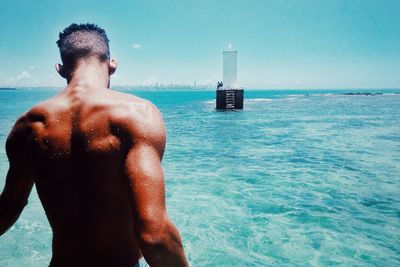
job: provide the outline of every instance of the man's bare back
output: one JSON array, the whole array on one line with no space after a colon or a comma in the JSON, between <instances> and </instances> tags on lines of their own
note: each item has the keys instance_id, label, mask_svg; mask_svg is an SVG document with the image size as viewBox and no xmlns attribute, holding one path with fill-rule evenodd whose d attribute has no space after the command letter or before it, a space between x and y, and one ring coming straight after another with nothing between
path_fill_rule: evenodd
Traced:
<instances>
[{"instance_id":1,"label":"man's bare back","mask_svg":"<svg viewBox=\"0 0 400 267\"><path fill-rule=\"evenodd\" d=\"M81 253L83 257L89 256L88 260L99 259L104 262L104 256L109 255L111 263L117 259L130 263L137 261L140 255L134 232L129 187L129 177L125 172L126 156L135 141L134 135L141 135L138 130L128 128L137 125L141 125L159 130L153 133L160 141L159 154L162 155L162 144L164 136L163 127L157 111L144 101L108 90L103 90L99 93L63 93L37 106L27 114L27 127L31 127L35 157L33 163L37 177L35 181L38 193L54 231L54 261L69 259L74 259L77 253Z\"/></svg>"},{"instance_id":2,"label":"man's bare back","mask_svg":"<svg viewBox=\"0 0 400 267\"><path fill-rule=\"evenodd\" d=\"M165 206L164 180L161 162L165 146L165 131L161 114L151 103L134 96L107 89L106 66L96 60L81 61L76 66L66 88L56 96L35 106L17 121L7 141L7 153L10 163L5 187L0 199L0 234L7 230L17 218L25 205L33 184L36 184L37 191L53 231L53 254L51 266L134 266L143 255L151 266L187 266L178 230L168 217Z\"/></svg>"}]
</instances>

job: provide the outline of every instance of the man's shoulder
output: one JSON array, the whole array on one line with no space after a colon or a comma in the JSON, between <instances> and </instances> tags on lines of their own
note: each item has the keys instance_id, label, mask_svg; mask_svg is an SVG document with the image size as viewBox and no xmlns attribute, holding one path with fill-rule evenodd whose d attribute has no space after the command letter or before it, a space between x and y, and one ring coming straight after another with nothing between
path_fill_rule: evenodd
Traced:
<instances>
[{"instance_id":1,"label":"man's shoulder","mask_svg":"<svg viewBox=\"0 0 400 267\"><path fill-rule=\"evenodd\" d=\"M35 117L40 116L36 111L29 110L29 111L22 114L16 121L9 134L7 138L6 147L6 151L8 156L10 157L17 153L21 153L27 149L28 149L28 145L30 138L31 140L33 126L33 122L36 120Z\"/></svg>"},{"instance_id":2,"label":"man's shoulder","mask_svg":"<svg viewBox=\"0 0 400 267\"><path fill-rule=\"evenodd\" d=\"M38 103L22 114L16 121L10 133L8 138L10 141L16 139L28 139L32 137L36 132L44 127L44 125L48 124L49 119L55 115L61 110L65 109L67 104L63 99L59 99L57 96L53 97Z\"/></svg>"},{"instance_id":3,"label":"man's shoulder","mask_svg":"<svg viewBox=\"0 0 400 267\"><path fill-rule=\"evenodd\" d=\"M50 98L38 103L35 105L29 110L22 115L21 118L23 118L28 122L34 123L35 122L44 122L45 119L49 116L56 113L61 110L65 108L68 104L64 99L57 96L53 96L55 97Z\"/></svg>"},{"instance_id":4,"label":"man's shoulder","mask_svg":"<svg viewBox=\"0 0 400 267\"><path fill-rule=\"evenodd\" d=\"M123 124L134 123L134 124L139 123L145 126L151 126L148 124L159 123L162 121L162 117L161 113L158 109L153 103L148 100L129 94L113 91L113 95L118 96L113 100L116 100L112 105L110 113L114 122Z\"/></svg>"},{"instance_id":5,"label":"man's shoulder","mask_svg":"<svg viewBox=\"0 0 400 267\"><path fill-rule=\"evenodd\" d=\"M7 139L7 147L14 144L19 143L25 144L25 143L32 135L32 133L37 125L38 124L43 124L45 121L49 113L49 105L46 101L38 104L33 107L29 110L25 112L18 118L13 126Z\"/></svg>"},{"instance_id":6,"label":"man's shoulder","mask_svg":"<svg viewBox=\"0 0 400 267\"><path fill-rule=\"evenodd\" d=\"M44 122L45 119L49 112L49 106L46 100L34 106L29 110L25 112L17 119L11 132L12 133L19 133L28 131L32 126L33 123L38 122Z\"/></svg>"},{"instance_id":7,"label":"man's shoulder","mask_svg":"<svg viewBox=\"0 0 400 267\"><path fill-rule=\"evenodd\" d=\"M140 140L158 147L163 147L165 144L165 128L161 112L158 109L153 103L149 101L136 96L119 92L113 91L114 94L118 95L119 99L115 104L110 111L110 121L113 127L115 127L127 133L134 138L136 142Z\"/></svg>"}]
</instances>

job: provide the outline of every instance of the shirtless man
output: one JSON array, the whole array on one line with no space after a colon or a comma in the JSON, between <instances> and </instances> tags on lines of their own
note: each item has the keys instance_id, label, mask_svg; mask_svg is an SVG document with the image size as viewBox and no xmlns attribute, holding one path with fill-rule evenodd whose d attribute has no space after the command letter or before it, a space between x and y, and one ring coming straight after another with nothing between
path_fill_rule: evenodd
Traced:
<instances>
[{"instance_id":1,"label":"shirtless man","mask_svg":"<svg viewBox=\"0 0 400 267\"><path fill-rule=\"evenodd\" d=\"M144 262L142 255L150 266L188 266L178 230L168 216L166 212L163 171L161 165L165 144L165 130L160 112L149 102L134 96L109 90L110 77L116 69L116 60L110 60L108 41L105 31L93 24L72 24L61 33L58 41L63 65L57 64L56 69L67 81L67 87L56 96L37 105L18 119L7 140L6 149L10 164L4 189L0 197L0 236L14 224L27 202L28 197L34 183L53 232L51 266L139 266Z\"/></svg>"}]
</instances>

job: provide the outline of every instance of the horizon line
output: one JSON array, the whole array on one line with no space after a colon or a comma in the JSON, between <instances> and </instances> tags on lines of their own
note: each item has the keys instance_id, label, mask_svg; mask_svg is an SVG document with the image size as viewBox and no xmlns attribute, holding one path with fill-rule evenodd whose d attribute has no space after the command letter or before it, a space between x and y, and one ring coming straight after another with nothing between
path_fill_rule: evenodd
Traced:
<instances>
[{"instance_id":1,"label":"horizon line","mask_svg":"<svg viewBox=\"0 0 400 267\"><path fill-rule=\"evenodd\" d=\"M250 90L400 90L400 87L345 87L337 88L333 87L321 88L314 87L306 88L295 88L297 87L289 88L279 88L257 87L241 87L241 89ZM114 88L119 89L157 89L161 90L166 89L188 89L211 90L216 90L216 88L208 86L204 86L198 85L199 86L185 85L175 84L172 86L168 85L164 86L148 85L115 85L109 88L112 89ZM9 89L13 89L17 90L22 89L62 89L66 86L50 86L42 85L40 86L0 86L0 90Z\"/></svg>"}]
</instances>

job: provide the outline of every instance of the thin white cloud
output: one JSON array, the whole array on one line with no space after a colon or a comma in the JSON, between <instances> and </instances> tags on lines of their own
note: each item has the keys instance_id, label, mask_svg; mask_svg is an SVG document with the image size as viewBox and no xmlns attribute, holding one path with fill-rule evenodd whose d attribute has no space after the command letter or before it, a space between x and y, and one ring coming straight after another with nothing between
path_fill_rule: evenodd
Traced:
<instances>
[{"instance_id":1,"label":"thin white cloud","mask_svg":"<svg viewBox=\"0 0 400 267\"><path fill-rule=\"evenodd\" d=\"M23 79L27 79L32 78L32 73L31 75L28 71L24 70L25 71L22 71L20 75L17 76L16 81L19 81Z\"/></svg>"},{"instance_id":2,"label":"thin white cloud","mask_svg":"<svg viewBox=\"0 0 400 267\"><path fill-rule=\"evenodd\" d=\"M16 77L10 77L6 82L7 84L13 86L19 86L21 81L23 84L23 80L31 79L33 76L32 74L25 70L24 70Z\"/></svg>"},{"instance_id":3,"label":"thin white cloud","mask_svg":"<svg viewBox=\"0 0 400 267\"><path fill-rule=\"evenodd\" d=\"M137 49L139 49L143 46L141 44L137 43L133 43L132 48Z\"/></svg>"}]
</instances>

